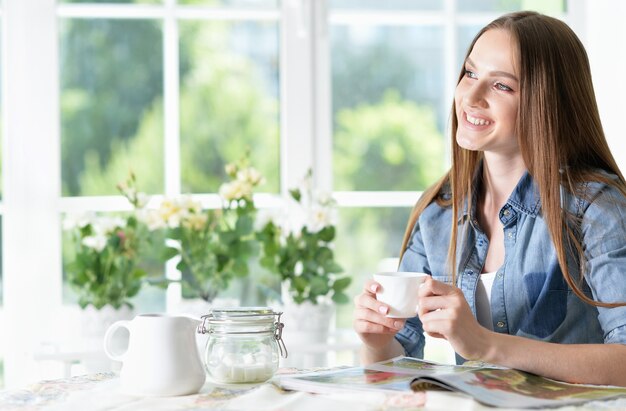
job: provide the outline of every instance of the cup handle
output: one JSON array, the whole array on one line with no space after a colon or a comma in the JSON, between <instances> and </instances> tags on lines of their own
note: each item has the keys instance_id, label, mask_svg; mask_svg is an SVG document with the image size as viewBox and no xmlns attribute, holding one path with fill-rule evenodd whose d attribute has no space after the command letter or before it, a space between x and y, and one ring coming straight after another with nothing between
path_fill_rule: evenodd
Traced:
<instances>
[{"instance_id":1,"label":"cup handle","mask_svg":"<svg viewBox=\"0 0 626 411\"><path fill-rule=\"evenodd\" d=\"M119 354L115 354L110 351L109 347L112 338L115 332L120 328L126 328L130 334L130 329L129 327L130 321L123 320L125 321L118 321L112 324L107 330L104 337L104 341L103 345L105 354L111 359L115 361L123 362L126 356L128 349L123 353Z\"/></svg>"}]
</instances>

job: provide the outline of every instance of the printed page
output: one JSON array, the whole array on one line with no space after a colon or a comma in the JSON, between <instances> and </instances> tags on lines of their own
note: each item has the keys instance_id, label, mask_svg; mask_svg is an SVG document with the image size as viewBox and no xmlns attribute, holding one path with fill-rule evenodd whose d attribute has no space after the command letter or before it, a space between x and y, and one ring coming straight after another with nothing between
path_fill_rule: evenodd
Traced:
<instances>
[{"instance_id":1,"label":"printed page","mask_svg":"<svg viewBox=\"0 0 626 411\"><path fill-rule=\"evenodd\" d=\"M603 400L620 396L626 395L626 388L616 387L607 387L565 383L512 369L497 368L499 369L476 369L465 372L443 375L431 375L417 378L412 385L413 390L421 390L421 384L434 384L471 395L479 402L492 406L522 408L555 407L601 399Z\"/></svg>"}]
</instances>

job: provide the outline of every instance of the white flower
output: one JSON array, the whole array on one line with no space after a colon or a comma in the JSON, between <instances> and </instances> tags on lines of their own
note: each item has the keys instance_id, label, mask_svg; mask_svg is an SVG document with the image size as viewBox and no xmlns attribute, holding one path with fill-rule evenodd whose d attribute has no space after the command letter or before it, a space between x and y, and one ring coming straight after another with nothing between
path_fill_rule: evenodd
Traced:
<instances>
[{"instance_id":1,"label":"white flower","mask_svg":"<svg viewBox=\"0 0 626 411\"><path fill-rule=\"evenodd\" d=\"M230 176L234 176L237 172L237 166L234 164L230 163L225 166L225 170L226 174Z\"/></svg>"},{"instance_id":2,"label":"white flower","mask_svg":"<svg viewBox=\"0 0 626 411\"><path fill-rule=\"evenodd\" d=\"M332 197L330 193L325 191L317 191L314 193L313 200L314 202L323 206L330 206L335 205L335 201Z\"/></svg>"},{"instance_id":3,"label":"white flower","mask_svg":"<svg viewBox=\"0 0 626 411\"><path fill-rule=\"evenodd\" d=\"M136 195L136 206L138 209L142 209L146 206L148 202L150 197L146 195L146 194L142 192L138 192Z\"/></svg>"},{"instance_id":4,"label":"white flower","mask_svg":"<svg viewBox=\"0 0 626 411\"><path fill-rule=\"evenodd\" d=\"M82 244L87 247L91 248L98 252L101 252L107 244L107 238L103 235L96 235L94 236L88 236L82 239Z\"/></svg>"},{"instance_id":5,"label":"white flower","mask_svg":"<svg viewBox=\"0 0 626 411\"><path fill-rule=\"evenodd\" d=\"M236 176L237 180L247 183L253 186L259 185L264 182L264 179L260 172L252 167L248 167L250 168L243 169L237 172Z\"/></svg>"},{"instance_id":6,"label":"white flower","mask_svg":"<svg viewBox=\"0 0 626 411\"><path fill-rule=\"evenodd\" d=\"M272 223L278 227L282 226L284 218L284 214L282 210L278 208L270 208L266 209L261 209L257 214L254 227L256 231L262 230L268 223Z\"/></svg>"},{"instance_id":7,"label":"white flower","mask_svg":"<svg viewBox=\"0 0 626 411\"><path fill-rule=\"evenodd\" d=\"M282 227L283 235L287 236L291 234L298 239L301 235L301 230L306 225L307 219L306 211L301 204L292 199L287 201L286 208L286 215L283 219Z\"/></svg>"},{"instance_id":8,"label":"white flower","mask_svg":"<svg viewBox=\"0 0 626 411\"><path fill-rule=\"evenodd\" d=\"M167 198L162 201L160 206L158 210L158 214L161 220L163 225L171 228L175 228L179 226L181 219L181 215L184 211L181 206L179 200ZM159 224L155 221L153 225L158 226Z\"/></svg>"},{"instance_id":9,"label":"white flower","mask_svg":"<svg viewBox=\"0 0 626 411\"><path fill-rule=\"evenodd\" d=\"M181 217L185 217L191 214L200 212L202 210L202 206L200 202L193 199L189 194L180 198L178 202L181 212Z\"/></svg>"},{"instance_id":10,"label":"white flower","mask_svg":"<svg viewBox=\"0 0 626 411\"><path fill-rule=\"evenodd\" d=\"M144 223L148 228L151 231L167 227L166 223L163 219L159 211L160 210L148 210L142 209L137 211L137 216L138 220Z\"/></svg>"},{"instance_id":11,"label":"white flower","mask_svg":"<svg viewBox=\"0 0 626 411\"><path fill-rule=\"evenodd\" d=\"M249 182L240 180L235 180L228 183L223 183L219 190L220 196L225 200L229 202L235 200L244 199L244 198L248 199L252 198L252 186Z\"/></svg>"},{"instance_id":12,"label":"white flower","mask_svg":"<svg viewBox=\"0 0 626 411\"><path fill-rule=\"evenodd\" d=\"M96 218L95 214L92 212L87 213L83 213L78 215L74 214L68 214L63 221L63 226L64 230L73 230L77 228L83 228L88 225L92 223Z\"/></svg>"},{"instance_id":13,"label":"white flower","mask_svg":"<svg viewBox=\"0 0 626 411\"><path fill-rule=\"evenodd\" d=\"M320 231L327 226L331 226L335 224L335 214L334 210L328 207L324 207L319 205L314 205L309 211L307 215L306 227L310 232L314 233Z\"/></svg>"},{"instance_id":14,"label":"white flower","mask_svg":"<svg viewBox=\"0 0 626 411\"><path fill-rule=\"evenodd\" d=\"M301 261L297 261L294 267L294 275L297 276L298 276L302 275L303 271L303 264Z\"/></svg>"},{"instance_id":15,"label":"white flower","mask_svg":"<svg viewBox=\"0 0 626 411\"><path fill-rule=\"evenodd\" d=\"M207 215L202 213L192 213L187 216L183 221L183 226L190 228L194 230L200 230L204 228L208 219Z\"/></svg>"},{"instance_id":16,"label":"white flower","mask_svg":"<svg viewBox=\"0 0 626 411\"><path fill-rule=\"evenodd\" d=\"M95 233L101 235L105 235L112 232L118 228L124 228L126 225L126 220L119 217L101 216L92 222L92 226Z\"/></svg>"}]
</instances>

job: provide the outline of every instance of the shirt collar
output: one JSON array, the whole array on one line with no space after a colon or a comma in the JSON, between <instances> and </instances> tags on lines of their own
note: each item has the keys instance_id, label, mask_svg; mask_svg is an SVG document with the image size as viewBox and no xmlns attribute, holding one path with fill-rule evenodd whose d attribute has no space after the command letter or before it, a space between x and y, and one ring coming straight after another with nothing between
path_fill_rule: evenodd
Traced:
<instances>
[{"instance_id":1,"label":"shirt collar","mask_svg":"<svg viewBox=\"0 0 626 411\"><path fill-rule=\"evenodd\" d=\"M506 203L513 208L530 216L535 217L539 214L541 206L539 190L530 174L526 171L521 177ZM464 203L463 210L459 217L458 222L464 221L469 217L476 219L476 207L482 175L482 161L474 174L472 186L472 198L471 213L468 213L468 206L467 199Z\"/></svg>"}]
</instances>

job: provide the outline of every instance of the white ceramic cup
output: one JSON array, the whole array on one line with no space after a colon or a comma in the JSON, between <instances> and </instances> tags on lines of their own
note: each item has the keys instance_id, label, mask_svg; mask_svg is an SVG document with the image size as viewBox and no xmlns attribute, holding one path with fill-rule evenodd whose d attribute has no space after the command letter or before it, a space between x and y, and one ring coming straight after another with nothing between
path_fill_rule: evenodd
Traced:
<instances>
[{"instance_id":1,"label":"white ceramic cup","mask_svg":"<svg viewBox=\"0 0 626 411\"><path fill-rule=\"evenodd\" d=\"M381 285L376 293L377 300L389 306L388 318L410 318L416 315L418 307L418 290L420 285L426 278L429 274L414 272L381 272L374 274L374 280Z\"/></svg>"}]
</instances>

